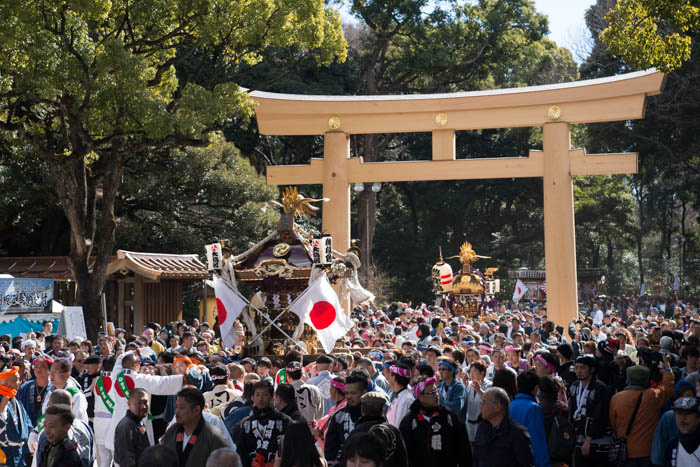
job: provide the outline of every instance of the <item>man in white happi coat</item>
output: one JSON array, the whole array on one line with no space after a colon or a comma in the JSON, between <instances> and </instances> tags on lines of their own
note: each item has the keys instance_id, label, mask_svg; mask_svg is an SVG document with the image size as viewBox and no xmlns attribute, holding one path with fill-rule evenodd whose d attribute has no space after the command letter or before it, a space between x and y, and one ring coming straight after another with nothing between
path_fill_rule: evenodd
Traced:
<instances>
[{"instance_id":1,"label":"man in white happi coat","mask_svg":"<svg viewBox=\"0 0 700 467\"><path fill-rule=\"evenodd\" d=\"M411 373L411 369L406 365L398 363L394 363L389 367L390 374L389 381L390 387L393 392L392 400L386 414L387 422L398 429L401 422L408 411L415 398L412 392L408 387L410 382Z\"/></svg>"},{"instance_id":2,"label":"man in white happi coat","mask_svg":"<svg viewBox=\"0 0 700 467\"><path fill-rule=\"evenodd\" d=\"M52 386L51 391L46 396L42 404L42 414L44 414L48 406L49 398L52 391L56 389L64 389L70 393L72 397L72 412L74 416L88 424L89 420L87 413L87 400L81 389L75 380L71 376L72 365L69 359L63 358L57 358L51 365L49 375Z\"/></svg>"},{"instance_id":3,"label":"man in white happi coat","mask_svg":"<svg viewBox=\"0 0 700 467\"><path fill-rule=\"evenodd\" d=\"M115 402L112 397L111 390L114 384L114 379L112 372L115 362L115 357L110 355L102 361L102 369L100 375L95 378L92 390L94 393L94 412L93 427L96 444L97 458L99 467L111 467L113 458L113 452L105 446L112 419Z\"/></svg>"},{"instance_id":4,"label":"man in white happi coat","mask_svg":"<svg viewBox=\"0 0 700 467\"><path fill-rule=\"evenodd\" d=\"M117 425L124 417L128 409L128 395L133 388L143 388L151 395L175 395L182 387L183 375L159 376L139 373L140 359L132 352L127 352L119 356L112 373L113 384L109 396L114 400L115 406L109 429L104 443L107 449L114 450L114 433ZM144 421L150 444L155 445L151 417L146 417Z\"/></svg>"},{"instance_id":5,"label":"man in white happi coat","mask_svg":"<svg viewBox=\"0 0 700 467\"><path fill-rule=\"evenodd\" d=\"M316 386L304 383L302 380L302 374L303 368L300 362L293 361L288 363L286 369L287 380L295 389L297 405L301 413L308 422L312 422L320 419L324 414L324 401L320 389Z\"/></svg>"},{"instance_id":6,"label":"man in white happi coat","mask_svg":"<svg viewBox=\"0 0 700 467\"><path fill-rule=\"evenodd\" d=\"M330 381L334 376L330 371L330 367L333 362L332 358L325 355L320 355L316 361L316 366L319 372L318 375L308 380L306 384L318 387L323 398L324 406L324 411L323 415L327 415L330 408L334 406L335 402L331 399L330 392Z\"/></svg>"}]
</instances>

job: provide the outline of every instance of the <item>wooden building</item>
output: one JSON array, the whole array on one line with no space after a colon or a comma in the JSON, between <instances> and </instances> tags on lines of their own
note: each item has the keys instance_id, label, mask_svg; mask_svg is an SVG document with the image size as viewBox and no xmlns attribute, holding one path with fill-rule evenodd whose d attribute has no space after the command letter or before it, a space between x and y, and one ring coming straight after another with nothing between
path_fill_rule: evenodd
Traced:
<instances>
[{"instance_id":1,"label":"wooden building","mask_svg":"<svg viewBox=\"0 0 700 467\"><path fill-rule=\"evenodd\" d=\"M186 255L133 252L118 250L107 268L108 280L104 288L107 306L107 320L128 331L139 334L147 322L156 322L163 325L171 321L182 319L183 286L187 283L204 281L209 276L206 267L195 254ZM0 257L0 273L8 274L18 278L48 278L54 280L54 299L67 306L77 305L76 283L73 279L67 257Z\"/></svg>"}]
</instances>

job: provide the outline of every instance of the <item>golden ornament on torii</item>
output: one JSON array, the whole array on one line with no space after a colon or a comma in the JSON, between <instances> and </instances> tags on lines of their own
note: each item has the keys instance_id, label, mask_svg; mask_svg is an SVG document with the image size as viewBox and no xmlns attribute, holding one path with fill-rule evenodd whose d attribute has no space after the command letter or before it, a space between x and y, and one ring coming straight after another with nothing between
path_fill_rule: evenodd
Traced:
<instances>
[{"instance_id":1,"label":"golden ornament on torii","mask_svg":"<svg viewBox=\"0 0 700 467\"><path fill-rule=\"evenodd\" d=\"M665 78L663 74L652 70L598 79L533 87L431 95L356 96L301 96L254 91L250 95L257 105L256 116L259 132L266 135L324 135L324 159L312 159L309 165L267 166L267 182L272 185L322 184L324 198L331 198L323 210L322 230L331 233L337 251L346 252L350 245L350 184L357 183L538 177L543 180L546 275L548 279L548 318L565 327L577 314L578 304L573 195L573 176L637 173L637 155L632 153L589 155L582 149L571 149L570 124L619 121L643 118L646 96L660 94ZM501 157L456 159L455 136L457 130L522 127L542 126L542 151L530 150L528 157ZM402 132L432 132L432 161L418 161L365 163L361 157L350 157L349 135L354 134L388 134Z\"/></svg>"}]
</instances>

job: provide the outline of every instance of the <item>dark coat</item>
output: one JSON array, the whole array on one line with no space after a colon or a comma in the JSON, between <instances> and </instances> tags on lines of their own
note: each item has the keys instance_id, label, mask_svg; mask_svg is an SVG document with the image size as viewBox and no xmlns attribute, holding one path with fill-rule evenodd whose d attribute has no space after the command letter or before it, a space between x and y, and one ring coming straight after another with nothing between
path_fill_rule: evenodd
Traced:
<instances>
[{"instance_id":1,"label":"dark coat","mask_svg":"<svg viewBox=\"0 0 700 467\"><path fill-rule=\"evenodd\" d=\"M352 433L368 433L375 437L381 438L387 448L386 457L382 467L405 467L408 463L406 446L400 431L395 427L389 424L384 416L379 417L362 417L358 420L355 428Z\"/></svg>"},{"instance_id":2,"label":"dark coat","mask_svg":"<svg viewBox=\"0 0 700 467\"><path fill-rule=\"evenodd\" d=\"M330 421L328 429L326 434L324 448L324 455L329 464L339 461L342 455L342 451L345 441L354 429L356 422L361 418L361 407L359 403L356 407L347 405L342 409L334 413Z\"/></svg>"},{"instance_id":3,"label":"dark coat","mask_svg":"<svg viewBox=\"0 0 700 467\"><path fill-rule=\"evenodd\" d=\"M585 405L585 410L581 410L581 416L579 420L573 420L572 424L579 446L583 442L580 437L590 436L594 440L598 439L611 434L611 428L609 414L609 407L611 395L609 389L606 384L595 379L589 383L591 387L586 398ZM577 400L576 396L578 388L578 381L569 387L569 411L572 417L576 414L577 404Z\"/></svg>"},{"instance_id":4,"label":"dark coat","mask_svg":"<svg viewBox=\"0 0 700 467\"><path fill-rule=\"evenodd\" d=\"M518 467L529 467L534 465L534 457L530 435L525 427L507 417L495 428L488 422L482 421L478 426L474 444L473 461L473 467L509 466Z\"/></svg>"},{"instance_id":5,"label":"dark coat","mask_svg":"<svg viewBox=\"0 0 700 467\"><path fill-rule=\"evenodd\" d=\"M574 371L574 363L572 360L561 365L556 373L561 377L565 384L567 389L574 382L578 380Z\"/></svg>"},{"instance_id":6,"label":"dark coat","mask_svg":"<svg viewBox=\"0 0 700 467\"><path fill-rule=\"evenodd\" d=\"M287 405L284 409L280 410L280 412L286 415L294 422L307 422L307 421L302 414L298 407L296 403Z\"/></svg>"},{"instance_id":7,"label":"dark coat","mask_svg":"<svg viewBox=\"0 0 700 467\"><path fill-rule=\"evenodd\" d=\"M47 444L42 453L42 460L39 465L39 467L81 467L81 461L78 452L78 444L66 437L61 443L58 448L58 451L49 465L48 460L51 445Z\"/></svg>"},{"instance_id":8,"label":"dark coat","mask_svg":"<svg viewBox=\"0 0 700 467\"><path fill-rule=\"evenodd\" d=\"M451 410L441 405L434 409L430 409L426 415L420 401L415 400L401 422L399 428L406 445L410 466L415 467L431 465L438 465L442 467L459 466L470 466L472 462L472 454L465 426Z\"/></svg>"},{"instance_id":9,"label":"dark coat","mask_svg":"<svg viewBox=\"0 0 700 467\"><path fill-rule=\"evenodd\" d=\"M284 433L287 426L292 421L290 417L271 407L260 409L253 407L251 415L242 421L240 435L237 445L237 451L240 456L243 465L247 467L251 466L256 458L262 458L263 463L274 462L278 447L279 439ZM203 463L197 467L202 467Z\"/></svg>"},{"instance_id":10,"label":"dark coat","mask_svg":"<svg viewBox=\"0 0 700 467\"><path fill-rule=\"evenodd\" d=\"M209 456L214 450L221 448L229 447L228 441L224 434L216 427L205 422L203 418L201 419L202 427L189 455L186 460L184 467L204 467ZM182 450L178 450L177 445L177 439L178 429L182 426L176 423L167 429L164 435L162 444L178 454L178 460L182 455ZM177 464L181 466L184 464L180 460Z\"/></svg>"},{"instance_id":11,"label":"dark coat","mask_svg":"<svg viewBox=\"0 0 700 467\"><path fill-rule=\"evenodd\" d=\"M127 410L125 417L119 422L115 430L114 445L114 462L124 467L136 465L141 454L150 444L145 427L137 417L129 410Z\"/></svg>"}]
</instances>

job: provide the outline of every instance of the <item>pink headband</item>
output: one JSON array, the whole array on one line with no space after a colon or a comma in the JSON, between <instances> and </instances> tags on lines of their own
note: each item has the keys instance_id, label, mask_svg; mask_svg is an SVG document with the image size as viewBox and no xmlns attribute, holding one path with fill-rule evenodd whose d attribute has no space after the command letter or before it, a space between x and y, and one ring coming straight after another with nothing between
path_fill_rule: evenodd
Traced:
<instances>
[{"instance_id":1,"label":"pink headband","mask_svg":"<svg viewBox=\"0 0 700 467\"><path fill-rule=\"evenodd\" d=\"M389 369L391 373L393 373L406 378L410 378L411 376L411 372L409 369L405 369L394 365L391 365Z\"/></svg>"},{"instance_id":2,"label":"pink headband","mask_svg":"<svg viewBox=\"0 0 700 467\"><path fill-rule=\"evenodd\" d=\"M556 373L556 369L555 365L550 362L546 361L539 353L536 357L536 360L541 362L542 363L554 373L555 371Z\"/></svg>"},{"instance_id":3,"label":"pink headband","mask_svg":"<svg viewBox=\"0 0 700 467\"><path fill-rule=\"evenodd\" d=\"M521 347L517 346L508 346L504 349L507 351L511 351L520 352L522 351Z\"/></svg>"},{"instance_id":4,"label":"pink headband","mask_svg":"<svg viewBox=\"0 0 700 467\"><path fill-rule=\"evenodd\" d=\"M416 384L413 389L416 398L421 395L427 386L431 384L436 383L436 378L432 377L429 378Z\"/></svg>"},{"instance_id":5,"label":"pink headband","mask_svg":"<svg viewBox=\"0 0 700 467\"><path fill-rule=\"evenodd\" d=\"M345 393L345 384L342 383L334 380L330 380L330 385L337 388L338 389L342 392Z\"/></svg>"},{"instance_id":6,"label":"pink headband","mask_svg":"<svg viewBox=\"0 0 700 467\"><path fill-rule=\"evenodd\" d=\"M490 346L484 345L479 345L478 348L485 351L490 352L492 351L492 348Z\"/></svg>"}]
</instances>

